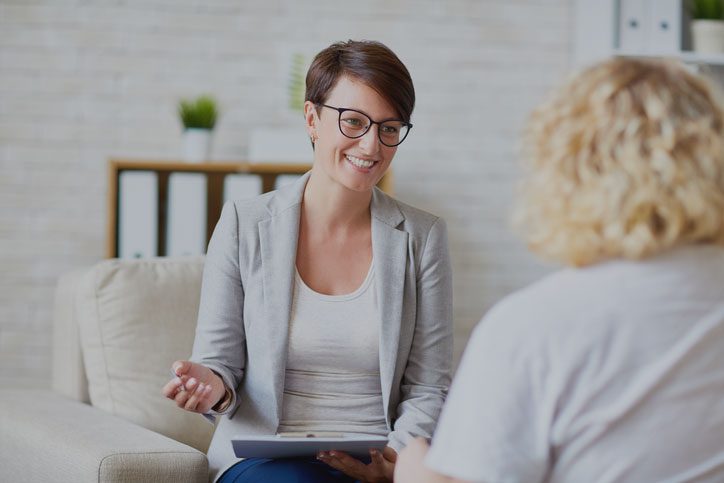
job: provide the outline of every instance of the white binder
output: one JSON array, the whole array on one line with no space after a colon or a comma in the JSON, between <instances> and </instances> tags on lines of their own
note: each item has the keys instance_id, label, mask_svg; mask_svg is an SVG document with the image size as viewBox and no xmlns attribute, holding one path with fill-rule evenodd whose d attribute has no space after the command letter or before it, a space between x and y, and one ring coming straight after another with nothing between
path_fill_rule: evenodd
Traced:
<instances>
[{"instance_id":1,"label":"white binder","mask_svg":"<svg viewBox=\"0 0 724 483\"><path fill-rule=\"evenodd\" d=\"M623 53L643 53L648 46L647 35L649 18L648 11L648 0L619 0L619 20L618 24L619 40L619 50Z\"/></svg>"},{"instance_id":2,"label":"white binder","mask_svg":"<svg viewBox=\"0 0 724 483\"><path fill-rule=\"evenodd\" d=\"M661 55L675 54L681 51L682 35L682 10L683 6L681 0L618 0L619 10L618 35L620 53L628 54Z\"/></svg>"},{"instance_id":3,"label":"white binder","mask_svg":"<svg viewBox=\"0 0 724 483\"><path fill-rule=\"evenodd\" d=\"M649 0L648 9L648 20L647 51L659 55L675 54L681 51L682 35L682 4L681 0Z\"/></svg>"},{"instance_id":4,"label":"white binder","mask_svg":"<svg viewBox=\"0 0 724 483\"><path fill-rule=\"evenodd\" d=\"M151 172L140 172L129 171L120 173L119 180L119 189L118 248L118 258L144 258L157 256L157 195L158 191L156 174Z\"/></svg>"},{"instance_id":5,"label":"white binder","mask_svg":"<svg viewBox=\"0 0 724 483\"><path fill-rule=\"evenodd\" d=\"M191 173L173 173L169 176L167 213L166 256L183 256L204 254L206 250L206 178L203 174Z\"/></svg>"}]
</instances>

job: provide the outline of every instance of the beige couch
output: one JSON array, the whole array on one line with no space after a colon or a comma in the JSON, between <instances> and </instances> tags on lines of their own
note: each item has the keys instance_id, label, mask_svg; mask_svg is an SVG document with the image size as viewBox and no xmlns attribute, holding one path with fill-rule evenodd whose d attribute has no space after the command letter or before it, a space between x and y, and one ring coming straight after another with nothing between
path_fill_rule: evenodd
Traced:
<instances>
[{"instance_id":1,"label":"beige couch","mask_svg":"<svg viewBox=\"0 0 724 483\"><path fill-rule=\"evenodd\" d=\"M206 452L214 427L201 416L182 411L160 394L161 387L170 377L170 365L175 359L188 357L192 346L197 313L203 258L142 260L107 260L87 269L71 272L60 279L56 294L54 319L52 385L50 389L0 390L0 481L107 482L164 482L205 481L209 478Z\"/></svg>"}]
</instances>

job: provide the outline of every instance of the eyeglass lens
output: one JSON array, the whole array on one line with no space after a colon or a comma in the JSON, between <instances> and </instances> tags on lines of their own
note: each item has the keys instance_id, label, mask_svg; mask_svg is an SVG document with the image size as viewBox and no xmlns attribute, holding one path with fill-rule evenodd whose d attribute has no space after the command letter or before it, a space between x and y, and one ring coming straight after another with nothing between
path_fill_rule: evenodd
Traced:
<instances>
[{"instance_id":1,"label":"eyeglass lens","mask_svg":"<svg viewBox=\"0 0 724 483\"><path fill-rule=\"evenodd\" d=\"M369 129L371 125L371 119L363 113L351 110L346 110L340 113L339 122L340 129L345 136L352 138L357 138L363 136ZM392 120L383 122L379 126L378 134L381 142L388 146L395 146L401 143L405 138L410 126L401 121Z\"/></svg>"}]
</instances>

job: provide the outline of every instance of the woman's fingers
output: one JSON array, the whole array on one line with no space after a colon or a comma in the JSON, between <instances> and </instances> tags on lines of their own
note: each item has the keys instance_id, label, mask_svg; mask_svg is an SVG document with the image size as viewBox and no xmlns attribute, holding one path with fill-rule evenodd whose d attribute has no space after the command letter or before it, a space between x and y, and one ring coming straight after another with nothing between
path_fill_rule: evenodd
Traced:
<instances>
[{"instance_id":1,"label":"woman's fingers","mask_svg":"<svg viewBox=\"0 0 724 483\"><path fill-rule=\"evenodd\" d=\"M342 452L336 451L332 451L330 452L322 452L318 455L318 459L332 467L356 479L364 481L370 479L371 475L370 468L360 461Z\"/></svg>"},{"instance_id":2,"label":"woman's fingers","mask_svg":"<svg viewBox=\"0 0 724 483\"><path fill-rule=\"evenodd\" d=\"M190 396L187 400L184 406L184 409L191 411L203 413L208 411L210 405L208 400L211 393L211 386L203 383L199 383L194 390L189 389Z\"/></svg>"},{"instance_id":3,"label":"woman's fingers","mask_svg":"<svg viewBox=\"0 0 724 483\"><path fill-rule=\"evenodd\" d=\"M179 378L174 378L165 385L164 385L162 389L162 393L165 397L169 399L173 399L179 390L182 383Z\"/></svg>"},{"instance_id":4,"label":"woman's fingers","mask_svg":"<svg viewBox=\"0 0 724 483\"><path fill-rule=\"evenodd\" d=\"M184 409L191 411L195 411L198 403L199 398L198 394L199 390L203 390L204 386L203 383L200 383L196 386L195 384L193 388L190 387L188 388L190 395L185 404Z\"/></svg>"},{"instance_id":5,"label":"woman's fingers","mask_svg":"<svg viewBox=\"0 0 724 483\"><path fill-rule=\"evenodd\" d=\"M185 402L185 397L179 397L179 394L187 388L185 386L189 378L183 374L188 371L191 363L187 361L175 361L172 365L172 372L176 377L173 378L163 386L162 393L166 398L175 400L179 405L179 400Z\"/></svg>"},{"instance_id":6,"label":"woman's fingers","mask_svg":"<svg viewBox=\"0 0 724 483\"><path fill-rule=\"evenodd\" d=\"M397 460L398 454L394 449L389 446L386 446L383 450L382 457L383 455L384 459L390 462L395 463Z\"/></svg>"},{"instance_id":7,"label":"woman's fingers","mask_svg":"<svg viewBox=\"0 0 724 483\"><path fill-rule=\"evenodd\" d=\"M183 382L186 390L192 392L197 388L198 380L192 377L185 380L182 379Z\"/></svg>"},{"instance_id":8,"label":"woman's fingers","mask_svg":"<svg viewBox=\"0 0 724 483\"><path fill-rule=\"evenodd\" d=\"M195 410L200 413L207 413L211 409L212 405L210 400L210 396L212 391L212 385L205 385L204 389L198 394L199 400L198 404Z\"/></svg>"},{"instance_id":9,"label":"woman's fingers","mask_svg":"<svg viewBox=\"0 0 724 483\"><path fill-rule=\"evenodd\" d=\"M211 386L205 383L203 388L199 388L196 394L198 400L195 411L198 413L206 413L210 410L212 405L209 397L211 394Z\"/></svg>"},{"instance_id":10,"label":"woman's fingers","mask_svg":"<svg viewBox=\"0 0 724 483\"><path fill-rule=\"evenodd\" d=\"M179 386L178 390L176 394L173 398L176 404L180 408L184 408L184 407L190 396L190 391L184 390L182 386Z\"/></svg>"},{"instance_id":11,"label":"woman's fingers","mask_svg":"<svg viewBox=\"0 0 724 483\"><path fill-rule=\"evenodd\" d=\"M370 450L371 460L371 465L375 470L376 474L384 481L393 481L394 471L397 457L397 453L390 447L385 447L383 451L376 449Z\"/></svg>"},{"instance_id":12,"label":"woman's fingers","mask_svg":"<svg viewBox=\"0 0 724 483\"><path fill-rule=\"evenodd\" d=\"M188 400L193 394L196 387L197 382L194 378L189 378L186 376L179 377L180 383L177 388L177 392L173 398L175 401L178 407L184 409Z\"/></svg>"},{"instance_id":13,"label":"woman's fingers","mask_svg":"<svg viewBox=\"0 0 724 483\"><path fill-rule=\"evenodd\" d=\"M177 361L172 364L172 372L177 375L161 389L164 396L175 401L176 405L180 408L194 412L207 413L213 405L212 395L220 392L223 387L223 381L205 366L187 361ZM215 386L222 386L214 392Z\"/></svg>"},{"instance_id":14,"label":"woman's fingers","mask_svg":"<svg viewBox=\"0 0 724 483\"><path fill-rule=\"evenodd\" d=\"M181 360L177 360L172 365L172 369L174 373L178 376L184 375L191 369L192 365L191 361Z\"/></svg>"},{"instance_id":15,"label":"woman's fingers","mask_svg":"<svg viewBox=\"0 0 724 483\"><path fill-rule=\"evenodd\" d=\"M382 455L378 450L374 449L370 450L371 462L384 468L385 462L386 464L385 460Z\"/></svg>"}]
</instances>

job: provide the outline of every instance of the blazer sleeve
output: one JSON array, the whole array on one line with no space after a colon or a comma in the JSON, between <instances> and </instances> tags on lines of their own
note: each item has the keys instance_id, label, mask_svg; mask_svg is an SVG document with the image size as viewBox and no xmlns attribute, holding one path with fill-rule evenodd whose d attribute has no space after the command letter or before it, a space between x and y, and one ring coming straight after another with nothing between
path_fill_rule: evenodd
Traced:
<instances>
[{"instance_id":1,"label":"blazer sleeve","mask_svg":"<svg viewBox=\"0 0 724 483\"><path fill-rule=\"evenodd\" d=\"M243 318L244 292L239 265L239 224L236 206L230 201L225 204L208 246L203 272L200 302L197 326L191 360L210 368L218 374L232 393L232 400L226 410L221 413L211 412L211 414L225 414L233 411L237 402L236 390L243 377L246 352Z\"/></svg>"},{"instance_id":2,"label":"blazer sleeve","mask_svg":"<svg viewBox=\"0 0 724 483\"><path fill-rule=\"evenodd\" d=\"M411 437L431 438L451 382L452 350L452 279L445 221L439 218L430 229L422 254L416 282L417 294L416 320L411 349L400 387L401 397L393 430L389 436L389 445L398 452L405 446Z\"/></svg>"}]
</instances>

